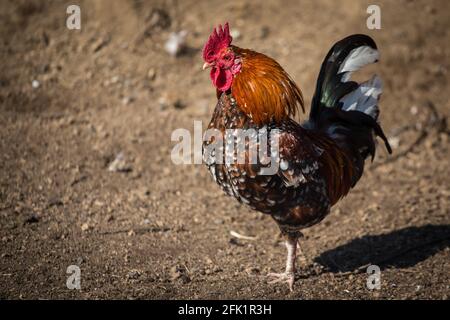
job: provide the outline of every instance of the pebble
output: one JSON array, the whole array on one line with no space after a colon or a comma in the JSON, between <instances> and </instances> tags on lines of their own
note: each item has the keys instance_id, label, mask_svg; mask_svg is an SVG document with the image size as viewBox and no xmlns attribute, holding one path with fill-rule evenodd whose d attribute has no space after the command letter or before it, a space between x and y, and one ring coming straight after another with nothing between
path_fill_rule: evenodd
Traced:
<instances>
[{"instance_id":1,"label":"pebble","mask_svg":"<svg viewBox=\"0 0 450 320\"><path fill-rule=\"evenodd\" d=\"M158 103L161 110L164 110L168 108L169 104L168 100L165 96L161 96L158 100Z\"/></svg>"},{"instance_id":2,"label":"pebble","mask_svg":"<svg viewBox=\"0 0 450 320\"><path fill-rule=\"evenodd\" d=\"M132 167L128 164L127 163L124 155L123 152L121 152L117 154L114 160L110 163L108 167L108 171L113 172L128 172L132 171Z\"/></svg>"},{"instance_id":3,"label":"pebble","mask_svg":"<svg viewBox=\"0 0 450 320\"><path fill-rule=\"evenodd\" d=\"M179 109L184 109L186 106L186 104L182 101L179 99L177 99L174 103L174 105L173 103L174 108Z\"/></svg>"},{"instance_id":4,"label":"pebble","mask_svg":"<svg viewBox=\"0 0 450 320\"><path fill-rule=\"evenodd\" d=\"M81 229L83 232L87 231L91 228L89 224L87 223L83 223L81 227Z\"/></svg>"},{"instance_id":5,"label":"pebble","mask_svg":"<svg viewBox=\"0 0 450 320\"><path fill-rule=\"evenodd\" d=\"M24 224L31 224L39 222L39 220L40 220L38 216L34 214L30 215L24 222Z\"/></svg>"},{"instance_id":6,"label":"pebble","mask_svg":"<svg viewBox=\"0 0 450 320\"><path fill-rule=\"evenodd\" d=\"M141 275L141 272L138 270L130 270L127 275L127 279L133 280L137 280Z\"/></svg>"},{"instance_id":7,"label":"pebble","mask_svg":"<svg viewBox=\"0 0 450 320\"><path fill-rule=\"evenodd\" d=\"M38 89L40 86L40 82L37 80L33 80L32 83L32 88L34 89Z\"/></svg>"},{"instance_id":8,"label":"pebble","mask_svg":"<svg viewBox=\"0 0 450 320\"><path fill-rule=\"evenodd\" d=\"M247 267L245 270L245 271L247 274L252 275L258 274L260 273L260 269L257 267Z\"/></svg>"},{"instance_id":9,"label":"pebble","mask_svg":"<svg viewBox=\"0 0 450 320\"><path fill-rule=\"evenodd\" d=\"M92 50L94 53L99 51L103 48L108 45L110 41L110 37L109 36L105 36L107 37L100 38L95 41L92 45Z\"/></svg>"},{"instance_id":10,"label":"pebble","mask_svg":"<svg viewBox=\"0 0 450 320\"><path fill-rule=\"evenodd\" d=\"M242 246L242 244L235 238L230 238L229 243L232 245Z\"/></svg>"},{"instance_id":11,"label":"pebble","mask_svg":"<svg viewBox=\"0 0 450 320\"><path fill-rule=\"evenodd\" d=\"M150 80L154 80L156 77L156 70L154 68L150 68L147 73L147 78Z\"/></svg>"},{"instance_id":12,"label":"pebble","mask_svg":"<svg viewBox=\"0 0 450 320\"><path fill-rule=\"evenodd\" d=\"M146 19L148 22L148 30L146 30L147 33L151 33L154 29L167 29L171 24L171 17L165 10L157 8L153 9Z\"/></svg>"},{"instance_id":13,"label":"pebble","mask_svg":"<svg viewBox=\"0 0 450 320\"><path fill-rule=\"evenodd\" d=\"M218 273L223 271L223 269L219 266L214 266L213 271L213 272Z\"/></svg>"},{"instance_id":14,"label":"pebble","mask_svg":"<svg viewBox=\"0 0 450 320\"><path fill-rule=\"evenodd\" d=\"M98 207L103 207L105 203L99 200L95 200L93 204L94 205Z\"/></svg>"},{"instance_id":15,"label":"pebble","mask_svg":"<svg viewBox=\"0 0 450 320\"><path fill-rule=\"evenodd\" d=\"M191 281L190 277L187 275L187 271L184 267L180 266L175 266L170 269L170 279L173 281L179 280L184 284L185 284Z\"/></svg>"},{"instance_id":16,"label":"pebble","mask_svg":"<svg viewBox=\"0 0 450 320\"><path fill-rule=\"evenodd\" d=\"M127 105L131 104L134 100L132 97L127 96L127 97L122 98L122 104L126 106Z\"/></svg>"},{"instance_id":17,"label":"pebble","mask_svg":"<svg viewBox=\"0 0 450 320\"><path fill-rule=\"evenodd\" d=\"M111 84L115 84L119 82L120 78L119 76L114 76L110 79L109 83Z\"/></svg>"},{"instance_id":18,"label":"pebble","mask_svg":"<svg viewBox=\"0 0 450 320\"><path fill-rule=\"evenodd\" d=\"M167 41L166 42L164 47L167 53L173 57L175 57L181 54L186 47L185 44L185 39L187 35L187 31L186 30L182 30L182 31L175 33L171 33Z\"/></svg>"}]
</instances>

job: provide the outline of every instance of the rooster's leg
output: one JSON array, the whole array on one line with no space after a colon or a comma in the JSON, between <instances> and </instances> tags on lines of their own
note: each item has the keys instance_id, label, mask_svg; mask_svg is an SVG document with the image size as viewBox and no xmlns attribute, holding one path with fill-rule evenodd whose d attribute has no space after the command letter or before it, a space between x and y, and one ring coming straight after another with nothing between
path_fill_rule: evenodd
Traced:
<instances>
[{"instance_id":1,"label":"rooster's leg","mask_svg":"<svg viewBox=\"0 0 450 320\"><path fill-rule=\"evenodd\" d=\"M274 279L269 282L270 284L274 283L283 282L287 282L291 291L293 291L293 285L295 280L296 262L296 257L297 245L299 236L288 235L286 242L287 252L286 268L284 273L269 273L268 276L274 278Z\"/></svg>"}]
</instances>

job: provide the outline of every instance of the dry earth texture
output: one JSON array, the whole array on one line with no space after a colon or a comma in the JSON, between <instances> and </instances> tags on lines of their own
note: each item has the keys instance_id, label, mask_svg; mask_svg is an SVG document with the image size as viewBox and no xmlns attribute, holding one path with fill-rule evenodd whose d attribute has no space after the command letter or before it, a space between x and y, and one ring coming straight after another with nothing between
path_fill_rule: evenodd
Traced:
<instances>
[{"instance_id":1,"label":"dry earth texture","mask_svg":"<svg viewBox=\"0 0 450 320\"><path fill-rule=\"evenodd\" d=\"M382 30L367 30L366 24L368 1L175 1L103 0L79 1L83 23L80 31L66 29L67 1L0 0L0 299L64 298L173 299L177 298L374 299L448 299L450 293L449 132L446 124L449 114L450 1L377 1L382 11ZM301 260L294 292L290 294L287 285L267 285L265 274L284 268L285 249L271 218L252 211L225 196L202 165L174 165L170 158L172 130L179 128L193 129L193 120L208 122L217 99L207 73L203 72L200 51L214 25L229 21L235 33L235 44L274 56L301 87L309 105L322 59L334 42L351 33L367 33L376 39L382 54L380 63L370 68L384 78L381 121L395 149L391 158L380 148L374 164L369 164L362 180L322 223L305 231L303 246L306 256ZM172 32L187 30L186 49L177 57L170 57L163 47ZM381 269L381 290L371 290L366 288L366 266L376 263ZM68 265L78 265L81 270L81 290L69 290L66 286ZM257 238L251 241L230 236L230 231Z\"/></svg>"}]
</instances>

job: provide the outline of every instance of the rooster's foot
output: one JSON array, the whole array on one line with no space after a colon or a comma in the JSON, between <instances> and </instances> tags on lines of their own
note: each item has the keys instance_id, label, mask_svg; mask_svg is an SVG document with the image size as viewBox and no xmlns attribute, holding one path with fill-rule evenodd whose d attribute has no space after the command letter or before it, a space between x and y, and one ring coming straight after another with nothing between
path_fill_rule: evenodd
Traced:
<instances>
[{"instance_id":1,"label":"rooster's foot","mask_svg":"<svg viewBox=\"0 0 450 320\"><path fill-rule=\"evenodd\" d=\"M282 273L269 273L268 276L270 278L275 278L271 280L267 283L272 284L277 283L284 282L288 283L290 291L293 292L293 286L295 279L295 274L292 272L286 272Z\"/></svg>"}]
</instances>

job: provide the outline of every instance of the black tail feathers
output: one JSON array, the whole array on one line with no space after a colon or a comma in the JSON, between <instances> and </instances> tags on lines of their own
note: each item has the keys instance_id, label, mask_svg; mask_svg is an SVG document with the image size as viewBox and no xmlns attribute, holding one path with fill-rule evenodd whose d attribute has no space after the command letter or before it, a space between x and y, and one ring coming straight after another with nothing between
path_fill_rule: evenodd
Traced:
<instances>
[{"instance_id":1,"label":"black tail feathers","mask_svg":"<svg viewBox=\"0 0 450 320\"><path fill-rule=\"evenodd\" d=\"M360 84L350 80L351 74L366 65L377 62L379 58L379 53L373 39L366 35L356 34L343 39L336 43L328 53L321 67L311 108L309 125L328 132L330 136L346 143L348 147L354 149L364 158L371 154L373 159L375 152L375 143L373 134L380 137L384 142L388 152L392 152L391 148L386 137L377 121L379 114L378 101L382 91L382 83L380 78L376 76L367 81Z\"/></svg>"}]
</instances>

